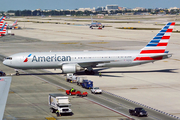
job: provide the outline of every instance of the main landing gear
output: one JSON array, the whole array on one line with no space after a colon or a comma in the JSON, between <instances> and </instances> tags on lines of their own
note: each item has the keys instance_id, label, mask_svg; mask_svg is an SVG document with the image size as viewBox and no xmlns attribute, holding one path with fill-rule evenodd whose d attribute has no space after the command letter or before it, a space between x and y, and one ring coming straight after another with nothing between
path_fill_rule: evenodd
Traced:
<instances>
[{"instance_id":1,"label":"main landing gear","mask_svg":"<svg viewBox=\"0 0 180 120\"><path fill-rule=\"evenodd\" d=\"M94 75L95 73L92 68L87 68L85 71L86 74L89 75Z\"/></svg>"}]
</instances>

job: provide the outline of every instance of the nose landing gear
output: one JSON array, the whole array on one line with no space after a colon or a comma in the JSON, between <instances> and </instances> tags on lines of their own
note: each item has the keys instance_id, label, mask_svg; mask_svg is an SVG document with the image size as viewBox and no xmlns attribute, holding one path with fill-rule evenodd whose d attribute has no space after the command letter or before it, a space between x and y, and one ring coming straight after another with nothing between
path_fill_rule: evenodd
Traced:
<instances>
[{"instance_id":1,"label":"nose landing gear","mask_svg":"<svg viewBox=\"0 0 180 120\"><path fill-rule=\"evenodd\" d=\"M19 76L19 72L16 68L15 71L16 72L15 75Z\"/></svg>"}]
</instances>

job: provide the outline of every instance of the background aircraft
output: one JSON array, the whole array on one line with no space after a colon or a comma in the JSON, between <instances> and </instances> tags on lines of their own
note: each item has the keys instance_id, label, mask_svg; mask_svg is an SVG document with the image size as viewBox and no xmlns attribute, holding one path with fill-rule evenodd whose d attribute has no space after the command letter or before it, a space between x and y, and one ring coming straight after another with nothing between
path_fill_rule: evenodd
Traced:
<instances>
[{"instance_id":1,"label":"background aircraft","mask_svg":"<svg viewBox=\"0 0 180 120\"><path fill-rule=\"evenodd\" d=\"M103 26L100 22L93 22L92 15L91 18L92 23L90 24L90 28L93 29L93 27L98 27L98 29L100 29L104 28L104 24Z\"/></svg>"},{"instance_id":2,"label":"background aircraft","mask_svg":"<svg viewBox=\"0 0 180 120\"><path fill-rule=\"evenodd\" d=\"M100 67L126 67L139 65L164 59L168 58L172 56L171 54L168 54L168 51L165 51L167 45L174 26L176 22L169 22L145 47L139 50L130 50L108 51L90 51L68 52L38 52L20 53L12 55L6 58L3 62L4 65L14 68L19 69L58 69L58 68L62 69L63 73L75 73L84 69L87 74L94 74L93 68Z\"/></svg>"},{"instance_id":3,"label":"background aircraft","mask_svg":"<svg viewBox=\"0 0 180 120\"><path fill-rule=\"evenodd\" d=\"M6 30L7 26L7 23L5 23L0 30L0 37L3 36L7 35L7 28Z\"/></svg>"},{"instance_id":4,"label":"background aircraft","mask_svg":"<svg viewBox=\"0 0 180 120\"><path fill-rule=\"evenodd\" d=\"M17 26L18 25L17 22L19 20L16 20L13 24L9 24L7 25L7 29L14 29L16 25Z\"/></svg>"},{"instance_id":5,"label":"background aircraft","mask_svg":"<svg viewBox=\"0 0 180 120\"><path fill-rule=\"evenodd\" d=\"M5 108L8 95L11 82L12 78L13 77L0 77L0 120L4 119L3 118Z\"/></svg>"},{"instance_id":6,"label":"background aircraft","mask_svg":"<svg viewBox=\"0 0 180 120\"><path fill-rule=\"evenodd\" d=\"M2 28L4 21L6 17L7 16L2 16L0 20L0 30Z\"/></svg>"}]
</instances>

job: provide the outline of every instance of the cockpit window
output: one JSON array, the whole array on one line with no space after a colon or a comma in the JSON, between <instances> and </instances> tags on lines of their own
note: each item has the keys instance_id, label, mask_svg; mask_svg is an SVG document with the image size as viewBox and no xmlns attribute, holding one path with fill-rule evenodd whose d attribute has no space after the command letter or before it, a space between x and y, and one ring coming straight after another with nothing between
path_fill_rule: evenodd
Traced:
<instances>
[{"instance_id":1,"label":"cockpit window","mask_svg":"<svg viewBox=\"0 0 180 120\"><path fill-rule=\"evenodd\" d=\"M12 57L7 57L4 59L8 60L12 60Z\"/></svg>"}]
</instances>

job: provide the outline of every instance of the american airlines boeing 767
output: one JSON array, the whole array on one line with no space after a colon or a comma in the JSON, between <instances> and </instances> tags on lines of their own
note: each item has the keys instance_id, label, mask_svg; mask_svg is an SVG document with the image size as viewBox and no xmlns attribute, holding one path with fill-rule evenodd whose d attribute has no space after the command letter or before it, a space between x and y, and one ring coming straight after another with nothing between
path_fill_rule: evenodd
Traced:
<instances>
[{"instance_id":1,"label":"american airlines boeing 767","mask_svg":"<svg viewBox=\"0 0 180 120\"><path fill-rule=\"evenodd\" d=\"M168 54L168 51L165 51L166 48L175 23L176 22L168 22L162 29L145 47L139 50L130 50L108 51L90 51L68 52L38 52L20 53L12 55L6 58L3 62L4 65L14 68L19 69L56 69L60 68L61 69L63 73L75 73L84 69L87 74L94 74L93 68L102 67L126 67L139 65L164 59L168 58L172 56L172 54Z\"/></svg>"}]
</instances>

